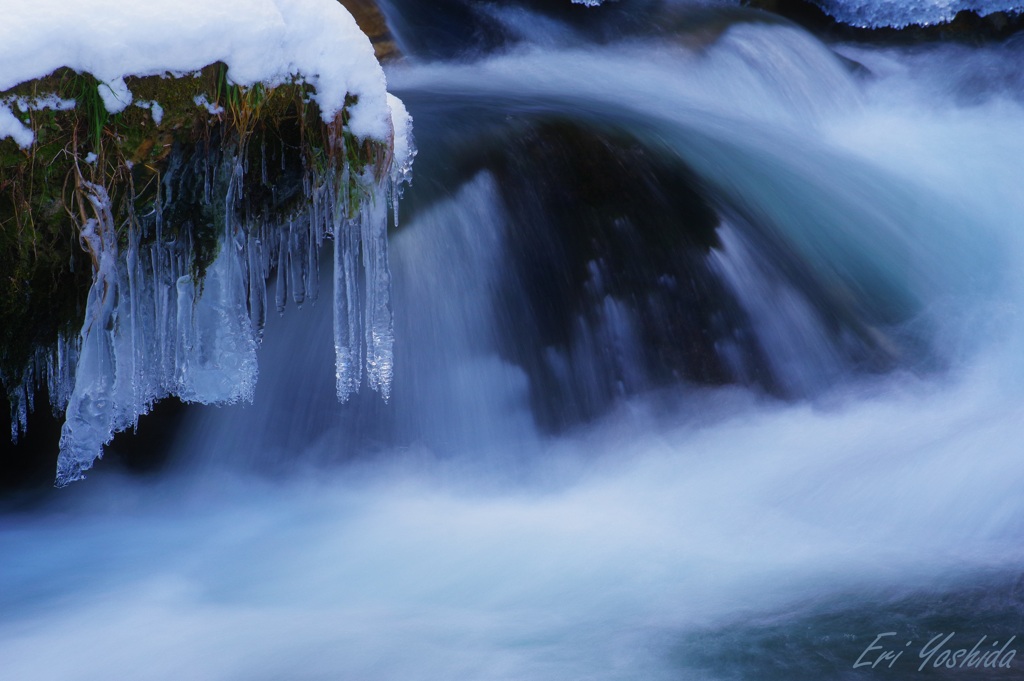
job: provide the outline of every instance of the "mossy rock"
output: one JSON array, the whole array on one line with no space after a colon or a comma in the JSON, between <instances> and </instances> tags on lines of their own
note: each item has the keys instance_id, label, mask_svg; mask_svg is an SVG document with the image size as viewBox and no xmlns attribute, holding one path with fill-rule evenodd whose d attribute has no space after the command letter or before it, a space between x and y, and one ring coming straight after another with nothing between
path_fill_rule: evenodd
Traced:
<instances>
[{"instance_id":1,"label":"mossy rock","mask_svg":"<svg viewBox=\"0 0 1024 681\"><path fill-rule=\"evenodd\" d=\"M246 168L241 219L285 214L301 205L303 173L353 168L352 178L370 164L381 168L390 152L382 142L356 140L346 130L348 103L332 124L324 124L309 85L298 81L271 87L258 84L246 88L230 83L226 66L217 62L194 74L124 78L134 102L119 113L111 114L105 108L94 76L64 68L1 93L0 97L35 135L35 142L23 150L10 138L0 140L0 271L5 279L0 287L0 377L9 391L15 387L34 351L80 326L92 273L90 258L79 245L79 229L92 212L80 189L85 181L107 188L122 245L126 243L129 225L140 225L139 217L163 210L166 230L188 229L195 249L195 276L199 277L217 251L217 239L225 220L223 201L201 201L207 162L226 154L240 155ZM36 102L52 96L76 102L73 109L38 108L21 112L16 101ZM177 195L190 194L191 200L169 203L160 199L169 173L176 173ZM346 199L353 205L363 196L354 178ZM192 163L195 168L172 168L171 163Z\"/></svg>"}]
</instances>

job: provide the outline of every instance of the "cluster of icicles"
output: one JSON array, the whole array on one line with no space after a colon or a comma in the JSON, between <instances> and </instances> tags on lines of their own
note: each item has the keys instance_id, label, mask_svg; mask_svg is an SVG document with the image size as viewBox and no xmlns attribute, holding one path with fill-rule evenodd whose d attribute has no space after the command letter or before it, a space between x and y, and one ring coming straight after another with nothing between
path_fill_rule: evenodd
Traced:
<instances>
[{"instance_id":1,"label":"cluster of icicles","mask_svg":"<svg viewBox=\"0 0 1024 681\"><path fill-rule=\"evenodd\" d=\"M54 347L38 349L12 397L12 438L23 434L39 388L45 386L55 413L65 413L55 482L58 487L81 479L116 433L134 427L159 399L175 396L188 403L225 404L252 400L258 371L256 353L270 304L282 313L289 297L298 305L318 297L320 249L326 237L334 240L334 299L337 394L345 402L362 385L365 367L366 383L388 400L390 389L393 341L387 242L388 218L397 219L397 190L409 177L409 159L378 180L370 169L356 181L367 193L357 207L344 200L350 180L349 171L306 172L304 208L274 222L261 218L251 225L237 219L244 169L240 158L232 156L227 196L209 196L210 201L224 201L226 218L218 253L201 278L195 276L194 252L187 229L170 238L158 219L155 238L144 238L137 226L129 226L126 247L119 247L110 201L103 186L85 183L84 189L94 215L80 226L82 243L93 255L94 271L81 332L60 338ZM276 270L276 290L268 292L267 281Z\"/></svg>"}]
</instances>

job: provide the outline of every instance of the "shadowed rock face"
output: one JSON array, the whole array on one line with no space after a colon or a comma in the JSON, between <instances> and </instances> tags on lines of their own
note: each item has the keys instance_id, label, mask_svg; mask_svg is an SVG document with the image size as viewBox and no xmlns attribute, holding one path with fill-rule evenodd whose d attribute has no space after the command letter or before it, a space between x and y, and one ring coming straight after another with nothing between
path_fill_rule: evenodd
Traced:
<instances>
[{"instance_id":1,"label":"shadowed rock face","mask_svg":"<svg viewBox=\"0 0 1024 681\"><path fill-rule=\"evenodd\" d=\"M419 58L444 60L486 53L524 40L521 31L504 23L502 16L509 11L516 16L531 14L569 26L598 41L613 40L624 36L648 33L660 22L665 9L662 0L619 0L596 7L589 7L566 0L436 0L426 3L415 0L382 0L380 4L391 23L391 27L405 52Z\"/></svg>"},{"instance_id":2,"label":"shadowed rock face","mask_svg":"<svg viewBox=\"0 0 1024 681\"><path fill-rule=\"evenodd\" d=\"M499 337L507 340L503 351L530 375L535 416L542 425L554 430L598 415L619 396L681 381L716 385L735 380L716 348L723 340L739 338L749 366L765 365L744 313L709 266L708 250L719 243L715 231L720 218L703 193L700 183L685 167L667 162L625 137L588 130L565 121L544 122L524 132L512 149L497 151L487 163L495 174L512 223L506 236L509 268L501 283L496 308L504 311ZM763 387L771 387L767 373L760 376Z\"/></svg>"},{"instance_id":3,"label":"shadowed rock face","mask_svg":"<svg viewBox=\"0 0 1024 681\"><path fill-rule=\"evenodd\" d=\"M882 373L895 365L909 340L896 336L877 310L851 303L850 293L818 281L800 255L770 235L678 159L647 146L625 131L557 117L518 120L503 130L490 129L477 138L476 152L462 151L463 178L484 169L494 176L507 222L491 309L500 352L528 375L534 416L541 427L554 432L600 416L621 397L679 384L751 386L781 397L796 398L814 395L825 383L808 383L779 357L777 325L792 326L818 346L806 348L830 372ZM801 305L762 305L750 299L746 284L788 291ZM761 284L738 283L727 268L738 267ZM750 241L749 263L736 238Z\"/></svg>"}]
</instances>

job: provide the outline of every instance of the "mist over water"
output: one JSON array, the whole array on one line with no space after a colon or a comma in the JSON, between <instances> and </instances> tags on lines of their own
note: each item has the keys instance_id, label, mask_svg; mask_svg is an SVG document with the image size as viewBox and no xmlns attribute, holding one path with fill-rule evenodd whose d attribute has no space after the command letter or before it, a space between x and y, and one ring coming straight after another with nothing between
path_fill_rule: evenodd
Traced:
<instances>
[{"instance_id":1,"label":"mist over water","mask_svg":"<svg viewBox=\"0 0 1024 681\"><path fill-rule=\"evenodd\" d=\"M98 466L93 475L40 507L0 516L0 662L13 679L568 679L845 678L860 653L880 631L924 629L937 608L949 630L1023 636L1018 576L1022 565L1024 377L1021 343L1024 106L990 65L1007 63L997 49L934 48L928 55L838 46L871 73L852 72L831 50L795 28L740 23L693 46L662 40L576 47L526 46L468 63L407 64L388 77L413 114L421 152L402 227L390 241L396 332L392 402L364 393L345 406L336 404L329 310L313 305L267 321L254 404L193 412L177 438L168 470L141 480ZM684 373L691 356L663 360L680 371L671 381L651 369L643 300L657 310L659 280L630 297L616 288L608 254L588 264L564 342L517 354L517 347L542 345L549 328L522 323L521 308L543 315L511 250L547 233L524 224L507 168L479 150L509 146L539 121L568 120L605 135L626 134L659 163L684 166L721 219L714 245L691 244L731 319L717 338L721 377L704 382ZM996 82L965 81L952 71L976 64ZM544 154L532 168L538 185L551 186ZM910 660L894 677L914 674Z\"/></svg>"}]
</instances>

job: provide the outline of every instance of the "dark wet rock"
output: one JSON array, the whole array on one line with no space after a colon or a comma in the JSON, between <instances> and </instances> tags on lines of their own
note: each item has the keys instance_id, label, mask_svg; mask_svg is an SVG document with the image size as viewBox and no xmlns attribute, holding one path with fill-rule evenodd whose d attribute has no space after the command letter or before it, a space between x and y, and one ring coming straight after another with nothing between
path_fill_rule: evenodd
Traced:
<instances>
[{"instance_id":1,"label":"dark wet rock","mask_svg":"<svg viewBox=\"0 0 1024 681\"><path fill-rule=\"evenodd\" d=\"M834 39L853 41L904 45L926 42L944 41L977 44L1004 40L1024 29L1024 15L999 11L983 15L973 11L959 11L951 21L928 25L915 24L900 28L867 28L845 24L830 16L819 4L809 0L745 0L745 5L787 18L819 35Z\"/></svg>"},{"instance_id":2,"label":"dark wet rock","mask_svg":"<svg viewBox=\"0 0 1024 681\"><path fill-rule=\"evenodd\" d=\"M494 307L508 312L497 322L504 353L529 374L535 414L542 426L555 430L598 415L619 397L682 381L712 385L733 382L738 377L718 351L723 341L738 345L752 371L751 381L771 390L772 381L746 315L710 267L707 254L717 243L718 216L695 176L678 163L669 163L624 136L593 132L566 121L545 122L513 135L514 146L494 151L482 162L495 174L512 223L506 235L508 266Z\"/></svg>"},{"instance_id":3,"label":"dark wet rock","mask_svg":"<svg viewBox=\"0 0 1024 681\"><path fill-rule=\"evenodd\" d=\"M29 490L42 490L52 488L54 471L58 452L56 444L59 440L63 419L55 416L46 404L47 397L45 393L37 396L41 403L39 408L29 414L27 432L14 443L9 436L11 407L4 391L0 391L0 428L4 428L0 433L0 502Z\"/></svg>"},{"instance_id":4,"label":"dark wet rock","mask_svg":"<svg viewBox=\"0 0 1024 681\"><path fill-rule=\"evenodd\" d=\"M370 40L374 48L378 60L382 62L397 58L400 54L389 26L376 0L338 0L342 5L350 12L360 28Z\"/></svg>"},{"instance_id":5,"label":"dark wet rock","mask_svg":"<svg viewBox=\"0 0 1024 681\"><path fill-rule=\"evenodd\" d=\"M389 26L403 53L425 59L451 59L478 52L486 52L507 44L509 37L498 22L490 17L470 0L437 0L427 3L416 0L388 0L380 4Z\"/></svg>"},{"instance_id":6,"label":"dark wet rock","mask_svg":"<svg viewBox=\"0 0 1024 681\"><path fill-rule=\"evenodd\" d=\"M438 172L449 188L414 186L410 203L422 210L483 169L494 175L508 219L503 248L502 270L494 293L495 329L501 353L528 375L534 416L543 428L554 432L601 415L622 397L675 385L745 385L785 398L808 397L828 384L805 384L771 357L762 330L719 265L722 249L719 231L723 219L745 236L758 273L798 296L815 323L836 372L886 372L899 361L905 340L892 335L892 321L849 291L821 282L798 254L734 207L676 158L643 145L627 132L560 118L519 116L467 135L473 145L434 150L443 158L462 158L457 167ZM775 314L788 314L786 305L780 305Z\"/></svg>"}]
</instances>

